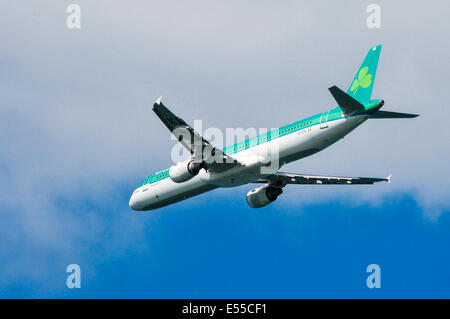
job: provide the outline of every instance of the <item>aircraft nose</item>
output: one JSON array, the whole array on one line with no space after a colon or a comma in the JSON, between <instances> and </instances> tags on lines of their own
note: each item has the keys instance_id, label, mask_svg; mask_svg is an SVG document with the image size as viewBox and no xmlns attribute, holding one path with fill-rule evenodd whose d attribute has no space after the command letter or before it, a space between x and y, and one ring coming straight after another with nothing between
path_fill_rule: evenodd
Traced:
<instances>
[{"instance_id":1,"label":"aircraft nose","mask_svg":"<svg viewBox=\"0 0 450 319\"><path fill-rule=\"evenodd\" d=\"M135 196L133 194L130 198L129 203L129 207L132 209L136 211L140 210L140 208L138 204L138 201L137 201Z\"/></svg>"}]
</instances>

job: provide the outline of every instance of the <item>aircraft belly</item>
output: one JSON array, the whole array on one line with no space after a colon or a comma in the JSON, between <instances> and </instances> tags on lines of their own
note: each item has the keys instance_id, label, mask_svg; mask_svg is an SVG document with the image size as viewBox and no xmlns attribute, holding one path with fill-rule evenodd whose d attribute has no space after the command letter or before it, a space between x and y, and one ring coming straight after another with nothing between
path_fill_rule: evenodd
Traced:
<instances>
[{"instance_id":1,"label":"aircraft belly","mask_svg":"<svg viewBox=\"0 0 450 319\"><path fill-rule=\"evenodd\" d=\"M169 178L162 181L150 192L144 200L143 210L150 210L162 207L200 194L218 187L217 186L205 184L196 176L190 180L182 183L175 183Z\"/></svg>"},{"instance_id":2,"label":"aircraft belly","mask_svg":"<svg viewBox=\"0 0 450 319\"><path fill-rule=\"evenodd\" d=\"M310 132L306 129L296 132L285 137L285 140L281 142L282 146L280 146L280 161L282 165L314 154L333 144L346 135L366 120L363 116L356 117L336 120L328 122L328 126L326 128L322 128L318 125L311 127Z\"/></svg>"},{"instance_id":3,"label":"aircraft belly","mask_svg":"<svg viewBox=\"0 0 450 319\"><path fill-rule=\"evenodd\" d=\"M260 172L261 166L265 165L266 158L258 155L252 155L256 152L248 152L248 150L240 153L236 158L240 164L226 171L218 173L202 171L199 175L199 177L203 182L221 187L233 187L246 184L257 179L261 176Z\"/></svg>"}]
</instances>

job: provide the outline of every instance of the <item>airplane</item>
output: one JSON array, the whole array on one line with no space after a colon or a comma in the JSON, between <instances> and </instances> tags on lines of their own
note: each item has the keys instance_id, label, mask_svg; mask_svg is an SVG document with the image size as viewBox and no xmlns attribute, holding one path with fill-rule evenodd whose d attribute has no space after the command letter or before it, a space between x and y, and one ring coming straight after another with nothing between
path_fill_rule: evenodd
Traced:
<instances>
[{"instance_id":1,"label":"airplane","mask_svg":"<svg viewBox=\"0 0 450 319\"><path fill-rule=\"evenodd\" d=\"M248 192L246 197L248 205L253 208L264 207L274 202L282 192L282 188L290 184L327 185L350 185L373 184L379 182L390 182L391 175L385 178L324 176L279 172L277 169L283 165L312 155L335 143L368 119L414 118L419 115L379 110L384 104L384 100L371 98L381 47L380 45L370 49L346 93L334 85L328 89L338 105L334 108L287 125L222 149L218 149L206 140L182 119L176 116L161 102L161 98L157 99L153 106L153 110L160 119L176 138L191 154L189 158L147 177L132 194L128 206L135 211L145 211L157 209L221 187L232 187L248 184L259 184L260 186ZM267 150L276 146L278 163L275 170L263 169L272 164L273 158L269 156Z\"/></svg>"}]
</instances>

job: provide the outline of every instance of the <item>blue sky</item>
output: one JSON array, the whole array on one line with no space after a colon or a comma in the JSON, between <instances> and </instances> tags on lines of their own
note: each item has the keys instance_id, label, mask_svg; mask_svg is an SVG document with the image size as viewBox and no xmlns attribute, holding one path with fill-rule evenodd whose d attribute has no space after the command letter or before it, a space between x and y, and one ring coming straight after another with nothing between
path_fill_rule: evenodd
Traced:
<instances>
[{"instance_id":1,"label":"blue sky","mask_svg":"<svg viewBox=\"0 0 450 319\"><path fill-rule=\"evenodd\" d=\"M297 1L248 3L234 2L195 1L183 4L169 1L137 1L131 6L119 1L78 1L82 9L82 28L76 31L65 28L67 2L41 1L39 6L23 1L5 1L0 4L4 17L0 22L0 145L2 152L0 159L0 297L153 297L202 298L213 297L339 297L450 297L449 217L449 127L446 122L450 45L448 38L450 7L443 1L429 3L379 1L382 11L382 28L377 30L366 28L366 6L372 2L349 1L344 5L329 1L310 3ZM386 100L385 110L422 114L411 121L370 121L332 147L309 158L283 167L283 171L351 176L393 176L391 184L356 187L323 187L291 186L274 204L259 210L249 209L244 198L251 185L215 191L152 213L136 213L127 208L130 194L143 178L171 165L170 153L174 144L167 130L151 111L151 103L162 94L166 104L189 123L202 118L204 127L273 128L334 107L327 88L333 85L346 89L370 46L383 44L373 96ZM66 288L66 265L78 263L82 271L82 289ZM371 263L380 264L382 289L367 289L365 268Z\"/></svg>"},{"instance_id":2,"label":"blue sky","mask_svg":"<svg viewBox=\"0 0 450 319\"><path fill-rule=\"evenodd\" d=\"M168 298L312 298L316 297L335 298L396 298L449 297L450 274L448 270L450 263L447 248L450 243L448 211L437 223L425 220L413 199L407 196L388 197L384 205L377 207L363 205L352 207L330 203L283 210L274 205L256 211L245 206L243 197L232 202L218 199L213 192L185 204L175 205L156 214L129 213L122 221L122 230L115 235L127 234L137 220L144 229L138 242L108 259L99 257L105 250L104 241L90 243L89 252L69 256L40 271L51 279L48 283L52 288L45 292L45 297ZM39 293L47 289L26 280L20 280L1 293L3 297L43 296ZM82 289L65 288L65 265L78 262L82 270ZM366 266L373 263L381 265L381 289L366 288ZM92 203L82 203L76 210L106 211L105 207L92 207ZM55 261L59 259L55 253L47 253L44 258ZM120 214L123 209L113 209L112 214ZM128 192L122 192L121 198L126 199ZM105 227L114 226L105 221Z\"/></svg>"}]
</instances>

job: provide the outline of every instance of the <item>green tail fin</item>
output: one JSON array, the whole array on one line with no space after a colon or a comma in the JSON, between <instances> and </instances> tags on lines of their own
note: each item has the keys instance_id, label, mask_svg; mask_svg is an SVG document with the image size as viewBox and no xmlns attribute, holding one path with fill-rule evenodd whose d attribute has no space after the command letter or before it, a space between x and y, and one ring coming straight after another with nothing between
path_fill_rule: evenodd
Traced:
<instances>
[{"instance_id":1,"label":"green tail fin","mask_svg":"<svg viewBox=\"0 0 450 319\"><path fill-rule=\"evenodd\" d=\"M351 96L358 101L363 104L367 103L371 100L371 96L375 79L376 72L379 58L381 50L381 44L375 47L370 49L365 58L362 64L348 90L347 94Z\"/></svg>"},{"instance_id":2,"label":"green tail fin","mask_svg":"<svg viewBox=\"0 0 450 319\"><path fill-rule=\"evenodd\" d=\"M416 114L403 113L387 111L376 111L375 113L371 114L370 118L373 119L382 119L401 118L414 118L420 116Z\"/></svg>"}]
</instances>

